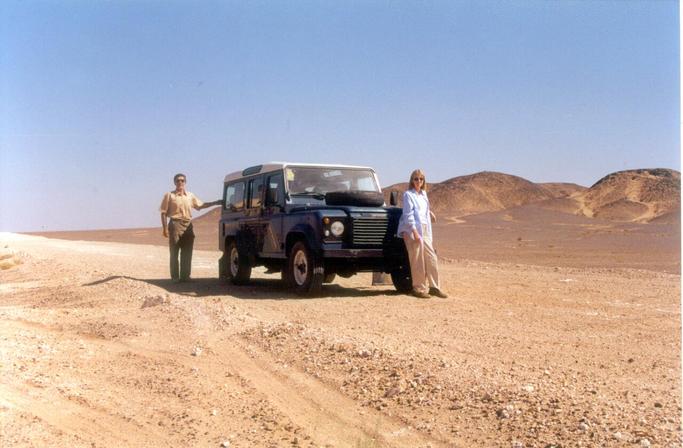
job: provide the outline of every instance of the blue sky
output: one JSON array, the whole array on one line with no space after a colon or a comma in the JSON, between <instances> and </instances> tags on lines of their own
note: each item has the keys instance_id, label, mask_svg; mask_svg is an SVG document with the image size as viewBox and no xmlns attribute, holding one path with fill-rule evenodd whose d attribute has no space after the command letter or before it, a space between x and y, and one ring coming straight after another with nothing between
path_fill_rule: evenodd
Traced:
<instances>
[{"instance_id":1,"label":"blue sky","mask_svg":"<svg viewBox=\"0 0 683 448\"><path fill-rule=\"evenodd\" d=\"M325 1L203 2L135 1L3 1L0 6L0 231L68 230L159 225L158 206L176 171L188 174L188 188L206 201L220 198L224 174L261 162L279 160L369 165L376 168L384 186L405 180L411 170L420 166L433 182L485 170L518 175L535 182L564 181L588 186L610 172L631 168L662 167L680 170L679 3L672 1L426 1Z\"/></svg>"}]
</instances>

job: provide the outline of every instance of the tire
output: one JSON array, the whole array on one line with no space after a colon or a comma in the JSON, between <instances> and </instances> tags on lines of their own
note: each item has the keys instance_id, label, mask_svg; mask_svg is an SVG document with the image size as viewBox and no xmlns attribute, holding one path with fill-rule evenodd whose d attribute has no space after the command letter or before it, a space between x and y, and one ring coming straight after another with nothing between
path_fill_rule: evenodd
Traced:
<instances>
[{"instance_id":1,"label":"tire","mask_svg":"<svg viewBox=\"0 0 683 448\"><path fill-rule=\"evenodd\" d=\"M392 282L396 290L401 293L410 293L412 290L412 280L409 257L404 241L397 237L389 246L385 248L384 256L386 260L390 260L391 264L387 266L391 277Z\"/></svg>"},{"instance_id":2,"label":"tire","mask_svg":"<svg viewBox=\"0 0 683 448\"><path fill-rule=\"evenodd\" d=\"M324 276L323 283L333 283L336 277L336 273L332 272L333 273L326 273Z\"/></svg>"},{"instance_id":3,"label":"tire","mask_svg":"<svg viewBox=\"0 0 683 448\"><path fill-rule=\"evenodd\" d=\"M251 275L251 267L247 258L247 257L239 253L235 242L233 239L228 246L224 255L227 266L226 273L226 278L236 285L243 285L248 283Z\"/></svg>"},{"instance_id":4,"label":"tire","mask_svg":"<svg viewBox=\"0 0 683 448\"><path fill-rule=\"evenodd\" d=\"M396 290L401 293L408 293L412 291L412 280L409 263L406 259L406 263L397 268L393 269L390 274L392 282Z\"/></svg>"},{"instance_id":5,"label":"tire","mask_svg":"<svg viewBox=\"0 0 683 448\"><path fill-rule=\"evenodd\" d=\"M316 296L320 295L325 274L323 265L319 257L302 241L298 241L294 245L288 258L287 269L287 281L291 282L290 286L294 289L297 294L305 296Z\"/></svg>"},{"instance_id":6,"label":"tire","mask_svg":"<svg viewBox=\"0 0 683 448\"><path fill-rule=\"evenodd\" d=\"M228 275L228 253L226 249L221 257L218 262L218 267L219 279L224 282L229 280Z\"/></svg>"}]
</instances>

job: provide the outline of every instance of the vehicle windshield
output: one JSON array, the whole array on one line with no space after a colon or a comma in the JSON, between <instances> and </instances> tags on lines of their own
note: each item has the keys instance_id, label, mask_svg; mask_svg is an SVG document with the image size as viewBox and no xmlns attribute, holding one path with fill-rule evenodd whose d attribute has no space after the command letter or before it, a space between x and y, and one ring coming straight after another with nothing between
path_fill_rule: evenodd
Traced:
<instances>
[{"instance_id":1,"label":"vehicle windshield","mask_svg":"<svg viewBox=\"0 0 683 448\"><path fill-rule=\"evenodd\" d=\"M361 191L380 192L373 170L365 169L330 167L288 167L286 170L286 176L289 194L292 195L308 195L322 198L325 193L332 192Z\"/></svg>"}]
</instances>

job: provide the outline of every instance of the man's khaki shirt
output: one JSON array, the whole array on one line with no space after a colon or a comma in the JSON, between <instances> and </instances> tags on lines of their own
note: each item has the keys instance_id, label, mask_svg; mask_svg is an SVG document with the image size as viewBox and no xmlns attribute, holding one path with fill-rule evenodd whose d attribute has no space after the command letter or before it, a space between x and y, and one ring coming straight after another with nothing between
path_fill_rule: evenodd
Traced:
<instances>
[{"instance_id":1,"label":"man's khaki shirt","mask_svg":"<svg viewBox=\"0 0 683 448\"><path fill-rule=\"evenodd\" d=\"M198 210L204 203L192 193L186 191L185 194L177 194L174 190L165 194L159 209L161 213L166 213L167 218L188 221L192 219L191 210L193 208Z\"/></svg>"}]
</instances>

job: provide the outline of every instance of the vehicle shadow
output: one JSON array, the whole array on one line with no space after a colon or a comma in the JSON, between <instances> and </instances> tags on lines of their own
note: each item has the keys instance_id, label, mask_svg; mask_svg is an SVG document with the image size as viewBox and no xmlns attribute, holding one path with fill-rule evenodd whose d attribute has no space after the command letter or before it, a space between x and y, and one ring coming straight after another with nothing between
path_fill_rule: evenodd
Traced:
<instances>
[{"instance_id":1,"label":"vehicle shadow","mask_svg":"<svg viewBox=\"0 0 683 448\"><path fill-rule=\"evenodd\" d=\"M188 282L175 283L170 279L146 279L127 276L110 276L105 278L80 285L84 287L90 287L122 279L142 282L159 287L170 293L194 297L203 297L227 295L239 299L262 300L312 300L316 298L356 298L402 295L389 285L379 286L356 287L350 288L335 284L323 284L322 293L317 297L307 297L298 295L285 286L280 279L271 279L261 278L251 279L247 285L240 286L215 278L194 278Z\"/></svg>"}]
</instances>

